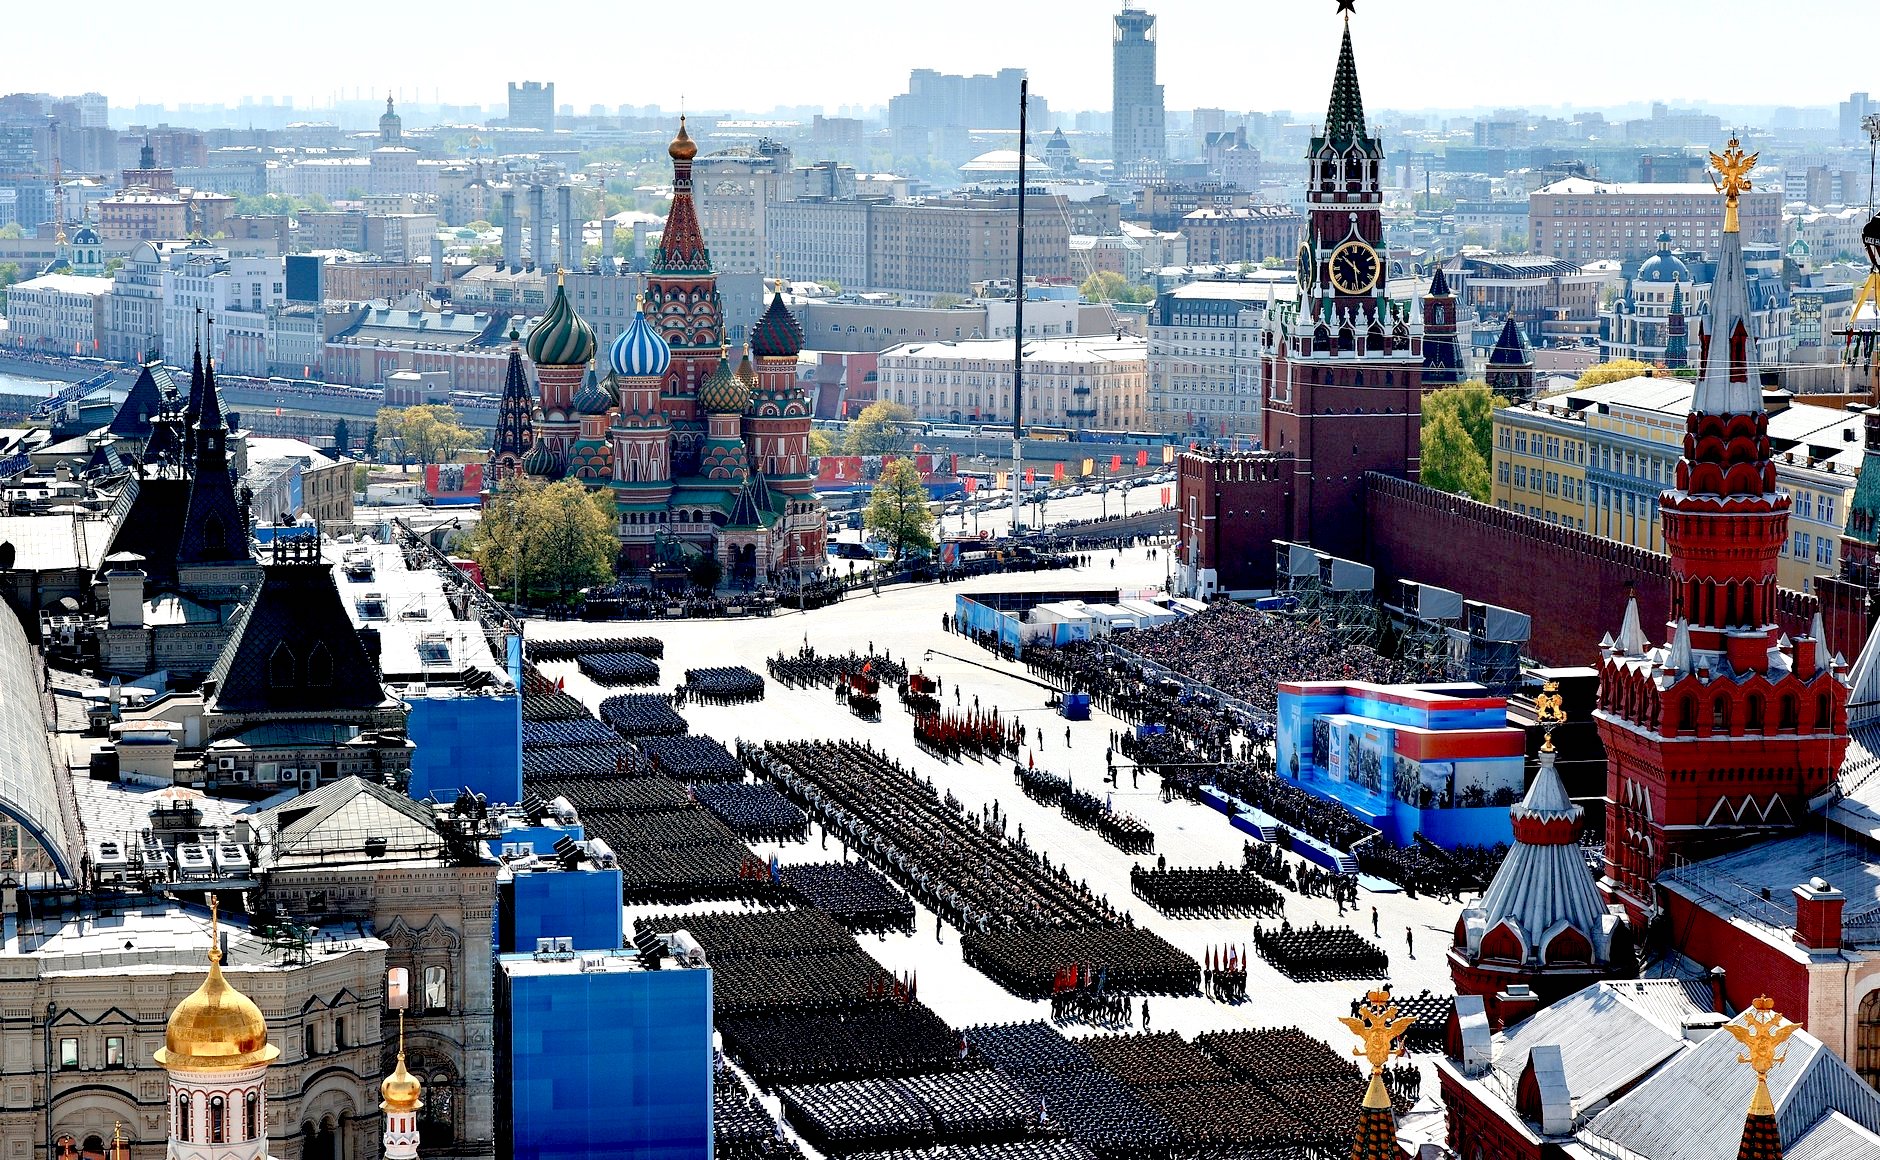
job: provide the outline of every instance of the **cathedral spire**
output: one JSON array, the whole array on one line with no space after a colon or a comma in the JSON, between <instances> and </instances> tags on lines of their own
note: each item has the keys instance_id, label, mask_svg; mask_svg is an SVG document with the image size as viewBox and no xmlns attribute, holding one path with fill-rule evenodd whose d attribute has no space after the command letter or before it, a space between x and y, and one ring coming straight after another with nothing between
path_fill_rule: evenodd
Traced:
<instances>
[{"instance_id":1,"label":"cathedral spire","mask_svg":"<svg viewBox=\"0 0 1880 1160\"><path fill-rule=\"evenodd\" d=\"M698 145L690 138L683 114L677 134L667 149L674 169L674 193L654 261L655 270L668 273L707 272L712 266L697 217L693 196L692 168Z\"/></svg>"},{"instance_id":2,"label":"cathedral spire","mask_svg":"<svg viewBox=\"0 0 1880 1160\"><path fill-rule=\"evenodd\" d=\"M1699 380L1693 396L1692 412L1713 415L1750 414L1763 411L1755 354L1755 335L1748 288L1748 279L1738 221L1738 196L1752 187L1747 175L1756 165L1758 154L1744 154L1734 136L1723 154L1710 155L1719 175L1714 179L1725 200L1725 218L1719 260L1700 337Z\"/></svg>"}]
</instances>

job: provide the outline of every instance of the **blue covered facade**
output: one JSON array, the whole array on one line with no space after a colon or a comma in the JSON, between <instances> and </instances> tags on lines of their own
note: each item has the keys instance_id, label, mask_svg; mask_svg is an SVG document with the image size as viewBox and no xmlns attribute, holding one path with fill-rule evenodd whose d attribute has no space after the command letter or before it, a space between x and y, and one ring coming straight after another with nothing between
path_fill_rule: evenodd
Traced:
<instances>
[{"instance_id":1,"label":"blue covered facade","mask_svg":"<svg viewBox=\"0 0 1880 1160\"><path fill-rule=\"evenodd\" d=\"M709 1160L712 1155L713 1037L710 968L644 970L633 953L591 953L557 961L523 953L498 957L498 1155L516 1160L591 1160L598 1156L632 1157L636 1160Z\"/></svg>"},{"instance_id":2,"label":"blue covered facade","mask_svg":"<svg viewBox=\"0 0 1880 1160\"><path fill-rule=\"evenodd\" d=\"M498 952L533 952L538 938L570 938L575 951L615 951L624 945L621 872L616 868L583 867L576 869L546 869L508 875L498 883Z\"/></svg>"}]
</instances>

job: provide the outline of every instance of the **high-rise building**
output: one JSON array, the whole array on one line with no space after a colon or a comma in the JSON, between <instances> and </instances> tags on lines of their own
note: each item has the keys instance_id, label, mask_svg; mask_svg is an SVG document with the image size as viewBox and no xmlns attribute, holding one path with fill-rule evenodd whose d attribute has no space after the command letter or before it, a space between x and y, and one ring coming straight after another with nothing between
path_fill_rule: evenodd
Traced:
<instances>
[{"instance_id":1,"label":"high-rise building","mask_svg":"<svg viewBox=\"0 0 1880 1160\"><path fill-rule=\"evenodd\" d=\"M1113 156L1120 166L1147 160L1159 161L1166 158L1165 115L1163 87L1156 82L1156 53L1157 19L1153 14L1130 6L1133 0L1125 0L1125 8L1113 18Z\"/></svg>"},{"instance_id":2,"label":"high-rise building","mask_svg":"<svg viewBox=\"0 0 1880 1160\"><path fill-rule=\"evenodd\" d=\"M772 204L790 199L793 180L792 154L788 146L766 139L753 146L742 145L699 157L695 162L694 187L701 228L720 273L768 273L771 263L771 251L767 244L767 211Z\"/></svg>"},{"instance_id":3,"label":"high-rise building","mask_svg":"<svg viewBox=\"0 0 1880 1160\"><path fill-rule=\"evenodd\" d=\"M512 82L508 84L508 123L513 128L530 128L548 132L554 132L556 111L554 82L525 81L520 83Z\"/></svg>"},{"instance_id":4,"label":"high-rise building","mask_svg":"<svg viewBox=\"0 0 1880 1160\"><path fill-rule=\"evenodd\" d=\"M1839 104L1839 139L1843 142L1858 142L1868 137L1862 122L1866 116L1880 111L1880 102L1875 102L1867 92L1853 92L1848 99Z\"/></svg>"}]
</instances>

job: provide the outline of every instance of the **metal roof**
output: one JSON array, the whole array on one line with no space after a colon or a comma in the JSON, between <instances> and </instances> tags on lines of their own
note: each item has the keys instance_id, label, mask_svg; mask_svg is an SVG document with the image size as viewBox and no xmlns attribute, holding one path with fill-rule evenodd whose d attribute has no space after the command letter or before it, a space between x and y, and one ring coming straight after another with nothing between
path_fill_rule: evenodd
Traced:
<instances>
[{"instance_id":1,"label":"metal roof","mask_svg":"<svg viewBox=\"0 0 1880 1160\"><path fill-rule=\"evenodd\" d=\"M34 654L20 623L12 611L0 609L0 688L7 690L0 698L0 776L0 813L20 824L44 850L61 873L69 877L72 871L66 830L60 808L48 734L41 713L41 702L36 692L40 687Z\"/></svg>"},{"instance_id":2,"label":"metal roof","mask_svg":"<svg viewBox=\"0 0 1880 1160\"><path fill-rule=\"evenodd\" d=\"M1598 984L1567 997L1496 1036L1491 1075L1505 1102L1512 1106L1518 1081L1533 1046L1558 1045L1576 1119L1680 1051L1685 1042L1679 1029L1665 1026L1632 1005L1620 989L1623 984Z\"/></svg>"},{"instance_id":3,"label":"metal roof","mask_svg":"<svg viewBox=\"0 0 1880 1160\"><path fill-rule=\"evenodd\" d=\"M1786 1160L1869 1160L1880 1155L1880 1136L1858 1124L1836 1110L1810 1128L1801 1138L1785 1148Z\"/></svg>"},{"instance_id":4,"label":"metal roof","mask_svg":"<svg viewBox=\"0 0 1880 1160\"><path fill-rule=\"evenodd\" d=\"M1611 1145L1653 1160L1731 1160L1735 1157L1755 1083L1755 1072L1737 1061L1741 1048L1734 1036L1720 1032L1710 1036L1600 1113L1578 1133L1579 1139L1596 1150ZM1880 1095L1807 1031L1798 1031L1786 1041L1786 1060L1769 1073L1769 1085L1784 1148L1793 1144L1831 1112L1838 1111L1870 1131L1880 1130Z\"/></svg>"}]
</instances>

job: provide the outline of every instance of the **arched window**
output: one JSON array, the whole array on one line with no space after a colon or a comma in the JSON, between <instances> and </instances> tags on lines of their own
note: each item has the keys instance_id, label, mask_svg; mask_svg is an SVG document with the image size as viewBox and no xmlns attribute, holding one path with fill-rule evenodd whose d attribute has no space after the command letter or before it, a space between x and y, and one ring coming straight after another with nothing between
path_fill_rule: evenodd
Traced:
<instances>
[{"instance_id":1,"label":"arched window","mask_svg":"<svg viewBox=\"0 0 1880 1160\"><path fill-rule=\"evenodd\" d=\"M1735 382L1744 382L1747 378L1747 332L1743 322L1740 318L1731 334L1730 345L1730 381Z\"/></svg>"},{"instance_id":2,"label":"arched window","mask_svg":"<svg viewBox=\"0 0 1880 1160\"><path fill-rule=\"evenodd\" d=\"M211 1097L208 1102L209 1124L209 1142L217 1144L226 1143L226 1111L224 1098L219 1095Z\"/></svg>"},{"instance_id":3,"label":"arched window","mask_svg":"<svg viewBox=\"0 0 1880 1160\"><path fill-rule=\"evenodd\" d=\"M1713 702L1713 732L1720 734L1729 732L1731 725L1731 712L1727 697L1719 695Z\"/></svg>"},{"instance_id":4,"label":"arched window","mask_svg":"<svg viewBox=\"0 0 1880 1160\"><path fill-rule=\"evenodd\" d=\"M1679 707L1678 730L1684 733L1694 732L1696 728L1696 701L1694 697L1688 694L1680 698Z\"/></svg>"},{"instance_id":5,"label":"arched window","mask_svg":"<svg viewBox=\"0 0 1880 1160\"><path fill-rule=\"evenodd\" d=\"M1880 989L1868 994L1861 1002L1858 1008L1855 1049L1853 1063L1858 1073L1870 1086L1880 1088Z\"/></svg>"},{"instance_id":6,"label":"arched window","mask_svg":"<svg viewBox=\"0 0 1880 1160\"><path fill-rule=\"evenodd\" d=\"M227 547L227 532L225 524L219 515L211 514L204 520L203 531L203 540L205 549L222 550Z\"/></svg>"},{"instance_id":7,"label":"arched window","mask_svg":"<svg viewBox=\"0 0 1880 1160\"><path fill-rule=\"evenodd\" d=\"M174 1131L177 1139L183 1141L192 1141L192 1128L191 1103L187 1093L180 1093L176 1098Z\"/></svg>"},{"instance_id":8,"label":"arched window","mask_svg":"<svg viewBox=\"0 0 1880 1160\"><path fill-rule=\"evenodd\" d=\"M1829 696L1825 693L1818 695L1814 732L1826 731L1832 727L1831 704Z\"/></svg>"},{"instance_id":9,"label":"arched window","mask_svg":"<svg viewBox=\"0 0 1880 1160\"><path fill-rule=\"evenodd\" d=\"M331 685L333 677L333 664L331 655L324 642L316 641L309 652L306 663L306 682L309 686L324 687Z\"/></svg>"},{"instance_id":10,"label":"arched window","mask_svg":"<svg viewBox=\"0 0 1880 1160\"><path fill-rule=\"evenodd\" d=\"M1764 702L1762 696L1758 694L1752 694L1747 698L1746 721L1746 729L1760 731L1764 725Z\"/></svg>"},{"instance_id":11,"label":"arched window","mask_svg":"<svg viewBox=\"0 0 1880 1160\"><path fill-rule=\"evenodd\" d=\"M286 642L279 642L270 655L269 668L269 683L276 688L292 688L295 684L295 664L293 655Z\"/></svg>"},{"instance_id":12,"label":"arched window","mask_svg":"<svg viewBox=\"0 0 1880 1160\"><path fill-rule=\"evenodd\" d=\"M245 1140L252 1141L260 1136L260 1096L258 1091L249 1091L245 1097L244 1108L243 1135Z\"/></svg>"},{"instance_id":13,"label":"arched window","mask_svg":"<svg viewBox=\"0 0 1880 1160\"><path fill-rule=\"evenodd\" d=\"M1778 724L1780 730L1794 732L1798 727L1798 706L1796 697L1792 694L1785 694L1781 697Z\"/></svg>"}]
</instances>

